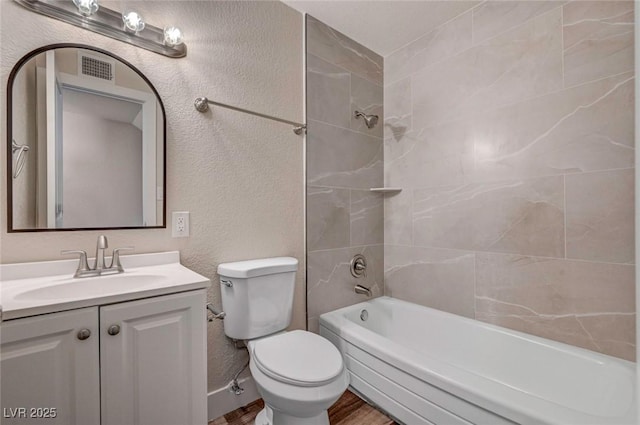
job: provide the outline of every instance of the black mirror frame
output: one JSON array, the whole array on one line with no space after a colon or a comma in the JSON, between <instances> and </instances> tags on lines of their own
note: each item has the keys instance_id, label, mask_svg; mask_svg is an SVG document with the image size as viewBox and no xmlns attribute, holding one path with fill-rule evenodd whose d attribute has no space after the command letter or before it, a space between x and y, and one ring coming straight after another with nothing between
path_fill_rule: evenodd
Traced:
<instances>
[{"instance_id":1,"label":"black mirror frame","mask_svg":"<svg viewBox=\"0 0 640 425\"><path fill-rule=\"evenodd\" d=\"M166 164L167 160L166 155L167 151L166 142L166 114L163 102L155 87L143 73L129 62L112 53L102 49L87 45L72 43L59 43L44 46L36 49L23 56L12 69L9 76L7 86L7 114L6 118L7 140L7 171L6 175L7 181L7 233L14 233L56 231L84 231L107 230L140 229L151 229L166 228L167 219L166 214L167 205L166 196L167 168ZM153 226L107 227L73 228L47 228L13 229L13 202L12 198L13 192L13 157L11 141L12 137L12 114L13 84L17 74L25 63L38 54L58 48L77 48L97 52L113 58L126 65L140 76L148 85L156 97L161 109L163 120L162 130L163 172L163 220L161 225Z\"/></svg>"}]
</instances>

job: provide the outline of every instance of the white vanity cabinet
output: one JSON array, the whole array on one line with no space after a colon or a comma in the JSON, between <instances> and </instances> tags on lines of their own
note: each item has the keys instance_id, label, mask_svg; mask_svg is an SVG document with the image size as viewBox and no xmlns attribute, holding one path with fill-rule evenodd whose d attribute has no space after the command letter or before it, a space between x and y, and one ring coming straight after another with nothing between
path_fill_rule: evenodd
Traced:
<instances>
[{"instance_id":1,"label":"white vanity cabinet","mask_svg":"<svg viewBox=\"0 0 640 425\"><path fill-rule=\"evenodd\" d=\"M98 306L69 311L24 318L2 323L0 327L0 397L2 408L0 422L4 425L44 424L75 425L89 425L100 424L100 398L98 320Z\"/></svg>"},{"instance_id":2,"label":"white vanity cabinet","mask_svg":"<svg viewBox=\"0 0 640 425\"><path fill-rule=\"evenodd\" d=\"M206 390L206 296L204 290L105 306L100 309L100 345L102 404L102 425L138 424L143 425L172 425L207 424Z\"/></svg>"},{"instance_id":3,"label":"white vanity cabinet","mask_svg":"<svg viewBox=\"0 0 640 425\"><path fill-rule=\"evenodd\" d=\"M180 293L17 319L3 322L0 329L0 381L2 401L1 424L120 425L206 425L206 290L201 289ZM42 418L44 411L32 411L28 408L55 408L55 418ZM27 408L25 417L15 408Z\"/></svg>"}]
</instances>

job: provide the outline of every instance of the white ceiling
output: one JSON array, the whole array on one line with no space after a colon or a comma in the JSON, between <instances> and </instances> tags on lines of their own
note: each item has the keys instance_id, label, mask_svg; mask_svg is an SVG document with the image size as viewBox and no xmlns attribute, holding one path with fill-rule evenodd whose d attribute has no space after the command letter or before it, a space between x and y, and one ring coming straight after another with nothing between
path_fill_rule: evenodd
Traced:
<instances>
[{"instance_id":1,"label":"white ceiling","mask_svg":"<svg viewBox=\"0 0 640 425\"><path fill-rule=\"evenodd\" d=\"M309 14L320 20L382 56L387 56L391 53L479 3L475 1L447 0L429 0L415 1L393 0L357 0L353 1L335 0L326 0L322 1L312 0L281 0L285 3L301 12Z\"/></svg>"}]
</instances>

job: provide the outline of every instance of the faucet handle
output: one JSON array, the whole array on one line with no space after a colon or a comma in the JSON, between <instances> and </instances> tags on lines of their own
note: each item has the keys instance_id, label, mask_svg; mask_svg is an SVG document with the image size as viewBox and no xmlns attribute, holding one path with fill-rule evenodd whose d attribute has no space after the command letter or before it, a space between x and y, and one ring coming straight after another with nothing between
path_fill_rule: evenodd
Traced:
<instances>
[{"instance_id":1,"label":"faucet handle","mask_svg":"<svg viewBox=\"0 0 640 425\"><path fill-rule=\"evenodd\" d=\"M130 251L134 250L134 247L123 247L119 248L115 248L113 251L111 264L110 268L116 267L117 268L119 272L124 272L124 270L120 262L120 252L123 251Z\"/></svg>"},{"instance_id":2,"label":"faucet handle","mask_svg":"<svg viewBox=\"0 0 640 425\"><path fill-rule=\"evenodd\" d=\"M79 254L79 263L76 272L74 276L77 277L83 272L87 272L87 271L91 270L88 265L87 256L86 252L82 250L62 250L61 255Z\"/></svg>"},{"instance_id":3,"label":"faucet handle","mask_svg":"<svg viewBox=\"0 0 640 425\"><path fill-rule=\"evenodd\" d=\"M361 254L356 254L352 259L350 263L350 270L353 277L357 278L366 277L366 273L367 263L366 258Z\"/></svg>"}]
</instances>

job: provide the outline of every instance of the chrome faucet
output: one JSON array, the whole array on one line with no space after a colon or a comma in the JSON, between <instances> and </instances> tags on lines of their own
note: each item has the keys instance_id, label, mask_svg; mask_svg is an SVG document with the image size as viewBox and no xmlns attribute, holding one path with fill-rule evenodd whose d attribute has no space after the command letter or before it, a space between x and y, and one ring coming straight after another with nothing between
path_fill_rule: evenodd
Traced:
<instances>
[{"instance_id":1,"label":"chrome faucet","mask_svg":"<svg viewBox=\"0 0 640 425\"><path fill-rule=\"evenodd\" d=\"M97 271L105 269L104 254L105 251L108 247L108 243L107 239L105 235L99 235L97 241L95 259L93 270Z\"/></svg>"},{"instance_id":2,"label":"chrome faucet","mask_svg":"<svg viewBox=\"0 0 640 425\"><path fill-rule=\"evenodd\" d=\"M133 247L116 248L113 251L111 263L107 268L105 261L105 251L108 247L108 241L105 235L100 235L97 240L95 259L93 269L88 264L87 255L85 251L81 250L65 250L61 251L61 255L74 254L79 254L79 263L73 277L78 278L94 276L99 276L103 274L119 273L123 273L124 269L120 262L120 252L126 250L133 250Z\"/></svg>"}]
</instances>

